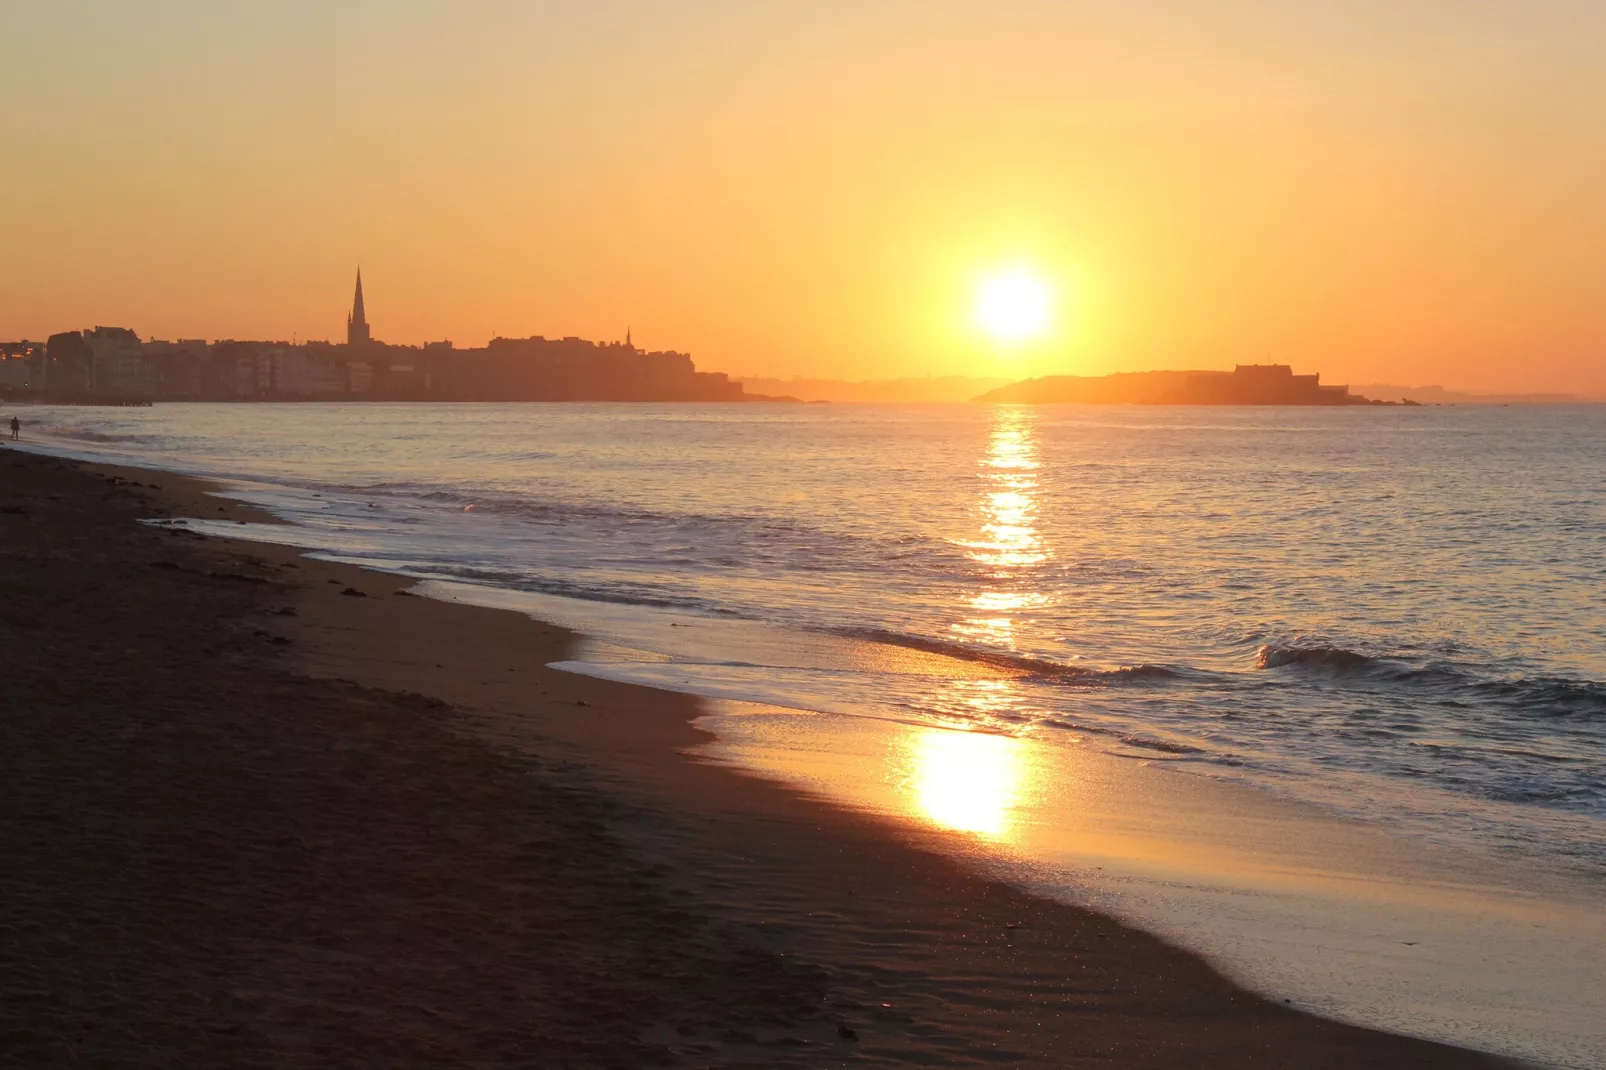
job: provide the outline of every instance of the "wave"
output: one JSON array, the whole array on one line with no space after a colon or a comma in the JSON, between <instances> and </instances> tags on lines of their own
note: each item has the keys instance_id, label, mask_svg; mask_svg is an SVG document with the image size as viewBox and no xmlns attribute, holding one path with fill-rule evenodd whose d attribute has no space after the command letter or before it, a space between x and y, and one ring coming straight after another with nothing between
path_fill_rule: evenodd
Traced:
<instances>
[{"instance_id":1,"label":"wave","mask_svg":"<svg viewBox=\"0 0 1606 1070\"><path fill-rule=\"evenodd\" d=\"M1035 683L1090 686L1128 684L1163 683L1182 680L1202 681L1214 675L1191 669L1148 663L1107 669L1071 665L1033 656L975 647L963 643L872 627L843 627L828 630L833 634L917 651L980 665Z\"/></svg>"},{"instance_id":2,"label":"wave","mask_svg":"<svg viewBox=\"0 0 1606 1070\"><path fill-rule=\"evenodd\" d=\"M1196 670L1185 670L1162 665L1150 664L1148 663L1097 672L1093 675L1110 682L1162 682L1189 679L1197 680L1207 675Z\"/></svg>"},{"instance_id":3,"label":"wave","mask_svg":"<svg viewBox=\"0 0 1606 1070\"><path fill-rule=\"evenodd\" d=\"M520 573L501 573L483 568L437 562L425 564L410 564L402 571L418 579L465 583L543 595L551 595L586 602L638 606L687 612L723 619L759 619L716 601L638 586L622 584L606 589L594 585L553 578L536 578ZM345 555L342 559L354 560L356 555Z\"/></svg>"},{"instance_id":4,"label":"wave","mask_svg":"<svg viewBox=\"0 0 1606 1070\"><path fill-rule=\"evenodd\" d=\"M1532 712L1537 710L1563 715L1606 716L1606 683L1541 677L1483 681L1475 684L1469 689L1481 697Z\"/></svg>"},{"instance_id":5,"label":"wave","mask_svg":"<svg viewBox=\"0 0 1606 1070\"><path fill-rule=\"evenodd\" d=\"M1326 675L1418 689L1435 698L1443 706L1469 709L1482 703L1531 715L1559 715L1606 716L1606 683L1550 676L1501 678L1475 667L1440 663L1417 665L1328 645L1294 646L1263 645L1256 653L1256 669L1265 670L1288 668Z\"/></svg>"},{"instance_id":6,"label":"wave","mask_svg":"<svg viewBox=\"0 0 1606 1070\"><path fill-rule=\"evenodd\" d=\"M112 444L123 443L133 443L150 444L152 440L149 435L119 434L98 431L86 428L70 428L50 428L45 432L49 437L94 443Z\"/></svg>"},{"instance_id":7,"label":"wave","mask_svg":"<svg viewBox=\"0 0 1606 1070\"><path fill-rule=\"evenodd\" d=\"M1379 660L1364 654L1338 647L1327 646L1287 647L1264 645L1258 649L1256 657L1256 667L1261 670L1291 666L1337 670L1346 672L1366 669L1380 664Z\"/></svg>"},{"instance_id":8,"label":"wave","mask_svg":"<svg viewBox=\"0 0 1606 1070\"><path fill-rule=\"evenodd\" d=\"M808 530L794 523L738 514L705 514L650 510L619 503L590 502L536 497L469 485L436 484L407 481L380 482L355 484L306 484L326 494L356 497L388 497L453 506L472 504L480 514L501 514L522 519L589 520L615 524L648 522L671 527L703 525L750 525L762 530L787 532Z\"/></svg>"},{"instance_id":9,"label":"wave","mask_svg":"<svg viewBox=\"0 0 1606 1070\"><path fill-rule=\"evenodd\" d=\"M1175 755L1201 755L1207 753L1203 748L1170 740L1137 734L1129 734L1119 737L1120 742L1128 746Z\"/></svg>"},{"instance_id":10,"label":"wave","mask_svg":"<svg viewBox=\"0 0 1606 1070\"><path fill-rule=\"evenodd\" d=\"M1467 685L1487 678L1478 668L1439 661L1423 664L1413 664L1406 659L1366 654L1342 647L1323 645L1299 646L1262 645L1256 652L1256 670L1289 668L1338 677L1392 683L1423 685L1450 688Z\"/></svg>"}]
</instances>

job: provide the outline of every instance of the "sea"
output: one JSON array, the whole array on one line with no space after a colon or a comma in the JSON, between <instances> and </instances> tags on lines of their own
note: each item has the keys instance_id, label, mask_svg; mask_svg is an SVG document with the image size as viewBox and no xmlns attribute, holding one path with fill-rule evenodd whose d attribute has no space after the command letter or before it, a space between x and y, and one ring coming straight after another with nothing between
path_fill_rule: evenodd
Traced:
<instances>
[{"instance_id":1,"label":"sea","mask_svg":"<svg viewBox=\"0 0 1606 1070\"><path fill-rule=\"evenodd\" d=\"M419 579L426 593L521 607L591 634L595 645L567 668L699 694L726 704L1029 742L1274 798L1411 843L1552 877L1587 897L1606 884L1606 406L1238 407L295 403L163 404L144 409L19 406L27 448L212 477L294 525L251 534ZM1606 1065L1606 1037L1558 1050L1513 1041L1503 1047L1565 1065ZM985 840L989 827L948 824Z\"/></svg>"}]
</instances>

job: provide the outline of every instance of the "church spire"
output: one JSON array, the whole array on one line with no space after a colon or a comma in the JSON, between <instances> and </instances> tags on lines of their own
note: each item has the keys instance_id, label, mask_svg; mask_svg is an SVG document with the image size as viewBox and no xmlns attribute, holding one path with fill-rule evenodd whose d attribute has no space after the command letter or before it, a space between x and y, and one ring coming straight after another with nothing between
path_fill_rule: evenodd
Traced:
<instances>
[{"instance_id":1,"label":"church spire","mask_svg":"<svg viewBox=\"0 0 1606 1070\"><path fill-rule=\"evenodd\" d=\"M354 301L352 312L348 318L347 331L349 345L363 345L371 341L371 331L366 319L360 266L357 273Z\"/></svg>"}]
</instances>

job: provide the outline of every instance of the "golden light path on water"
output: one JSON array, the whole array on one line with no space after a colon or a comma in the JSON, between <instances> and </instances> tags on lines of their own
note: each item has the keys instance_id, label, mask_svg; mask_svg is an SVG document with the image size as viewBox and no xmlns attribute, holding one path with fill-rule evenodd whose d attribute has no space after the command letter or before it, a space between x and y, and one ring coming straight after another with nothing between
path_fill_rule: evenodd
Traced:
<instances>
[{"instance_id":1,"label":"golden light path on water","mask_svg":"<svg viewBox=\"0 0 1606 1070\"><path fill-rule=\"evenodd\" d=\"M987 453L981 460L980 529L979 538L961 543L988 581L985 587L971 596L968 607L974 612L953 628L964 639L1013 650L1015 614L1047 606L1049 598L1032 584L1033 571L1051 558L1036 525L1039 489L1035 410L1027 407L999 406Z\"/></svg>"},{"instance_id":2,"label":"golden light path on water","mask_svg":"<svg viewBox=\"0 0 1606 1070\"><path fill-rule=\"evenodd\" d=\"M979 538L961 543L985 580L984 586L969 597L966 614L952 629L965 640L1013 652L1017 616L1043 608L1051 601L1033 582L1034 574L1051 556L1037 528L1039 484L1035 409L999 406L986 454L980 459ZM896 781L904 785L910 810L938 826L997 840L1009 839L1021 801L1031 794L1030 763L1024 760L1025 742L1015 736L972 728L968 731L913 727L892 753ZM1020 687L1007 674L946 681L941 708L963 708L970 726L996 727L1021 705Z\"/></svg>"}]
</instances>

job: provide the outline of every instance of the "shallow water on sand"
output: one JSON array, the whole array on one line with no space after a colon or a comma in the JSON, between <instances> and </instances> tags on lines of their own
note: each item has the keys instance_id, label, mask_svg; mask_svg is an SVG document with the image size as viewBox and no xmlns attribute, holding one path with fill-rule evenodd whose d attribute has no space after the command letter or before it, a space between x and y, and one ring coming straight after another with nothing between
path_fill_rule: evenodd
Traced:
<instances>
[{"instance_id":1,"label":"shallow water on sand","mask_svg":"<svg viewBox=\"0 0 1606 1070\"><path fill-rule=\"evenodd\" d=\"M589 631L624 635L602 671L620 678L870 723L977 731L1064 753L1089 753L1268 791L1424 846L1520 860L1538 883L1606 878L1606 407L1466 408L1377 410L740 406L166 405L144 410L23 409L26 435L44 448L222 477L300 527L268 534L354 561L490 590L579 600ZM774 748L755 738L723 755L773 767ZM722 722L730 739L743 738L738 718Z\"/></svg>"}]
</instances>

